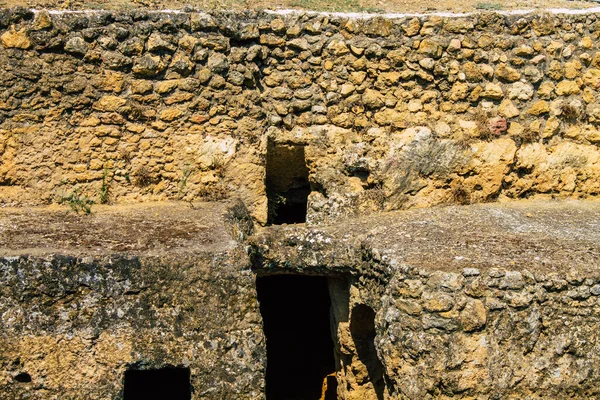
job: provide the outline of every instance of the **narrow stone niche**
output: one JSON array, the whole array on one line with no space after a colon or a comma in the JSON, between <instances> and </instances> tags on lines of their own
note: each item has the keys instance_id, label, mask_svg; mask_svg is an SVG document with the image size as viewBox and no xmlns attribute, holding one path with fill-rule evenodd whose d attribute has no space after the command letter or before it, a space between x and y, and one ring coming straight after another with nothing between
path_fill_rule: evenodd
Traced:
<instances>
[{"instance_id":1,"label":"narrow stone niche","mask_svg":"<svg viewBox=\"0 0 600 400\"><path fill-rule=\"evenodd\" d=\"M267 147L266 180L266 187L268 199L268 224L285 224L302 223L306 221L308 195L311 191L308 179L308 170L305 159L305 149L303 145L276 144L270 141Z\"/></svg>"},{"instance_id":2,"label":"narrow stone niche","mask_svg":"<svg viewBox=\"0 0 600 400\"><path fill-rule=\"evenodd\" d=\"M383 400L385 388L384 373L384 367L379 359L375 345L376 330L375 329L375 311L370 307L363 304L354 306L351 313L350 330L358 358L362 364L366 367L366 376L359 377L357 380L359 384L364 384L371 383L378 400Z\"/></svg>"},{"instance_id":3,"label":"narrow stone niche","mask_svg":"<svg viewBox=\"0 0 600 400\"><path fill-rule=\"evenodd\" d=\"M257 290L267 344L266 396L267 400L304 400L337 399L337 381L334 375L336 368L334 349L330 325L330 309L331 301L328 288L328 281L326 277L292 275L272 275L257 278Z\"/></svg>"},{"instance_id":4,"label":"narrow stone niche","mask_svg":"<svg viewBox=\"0 0 600 400\"><path fill-rule=\"evenodd\" d=\"M177 368L170 367L166 368L145 370L129 370L125 372L124 385L124 400L162 400L166 399L173 400L191 400L191 395L190 372L189 368Z\"/></svg>"}]
</instances>

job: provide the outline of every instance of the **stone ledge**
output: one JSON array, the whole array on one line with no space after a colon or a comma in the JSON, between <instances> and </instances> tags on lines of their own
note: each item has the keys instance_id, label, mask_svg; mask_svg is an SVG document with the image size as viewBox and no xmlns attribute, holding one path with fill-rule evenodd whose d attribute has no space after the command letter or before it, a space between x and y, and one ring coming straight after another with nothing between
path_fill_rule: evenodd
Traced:
<instances>
[{"instance_id":1,"label":"stone ledge","mask_svg":"<svg viewBox=\"0 0 600 400\"><path fill-rule=\"evenodd\" d=\"M524 201L441 207L392 212L351 219L333 225L303 224L264 227L251 241L266 260L298 269L314 266L336 270L360 267L361 252L368 250L378 262L382 261L392 267L404 266L449 271L504 269L527 269L542 273L567 271L574 268L588 276L600 276L600 202L594 200L574 201ZM92 215L77 214L64 207L0 208L0 256L32 255L37 256L56 254L75 256L128 255L162 256L175 254L216 253L233 249L236 244L225 216L231 203L198 203L191 208L188 203L163 202L113 206L95 206Z\"/></svg>"},{"instance_id":2,"label":"stone ledge","mask_svg":"<svg viewBox=\"0 0 600 400\"><path fill-rule=\"evenodd\" d=\"M77 214L64 207L0 208L0 256L12 256L25 255L40 256L56 254L75 256L99 256L112 254L154 256L206 253L216 254L233 248L237 244L230 235L224 218L228 203L194 203L193 208L188 203L176 202L161 202L130 205L108 206L93 206L91 215Z\"/></svg>"},{"instance_id":3,"label":"stone ledge","mask_svg":"<svg viewBox=\"0 0 600 400\"><path fill-rule=\"evenodd\" d=\"M268 228L255 242L266 263L285 265L298 269L314 267L327 268L341 268L345 265L352 269L360 266L366 248L370 252L369 256L390 265L393 270L399 266L449 271L505 269L518 270L528 269L534 273L566 272L574 268L589 277L600 276L600 201L515 201L517 202L441 207L402 211L349 220L338 224L320 227L282 226Z\"/></svg>"}]
</instances>

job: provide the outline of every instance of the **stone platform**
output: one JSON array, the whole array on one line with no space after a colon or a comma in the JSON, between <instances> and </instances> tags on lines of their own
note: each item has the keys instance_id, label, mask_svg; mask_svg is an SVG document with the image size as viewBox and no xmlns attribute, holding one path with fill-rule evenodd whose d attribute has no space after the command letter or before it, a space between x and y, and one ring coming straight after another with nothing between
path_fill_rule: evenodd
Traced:
<instances>
[{"instance_id":1,"label":"stone platform","mask_svg":"<svg viewBox=\"0 0 600 400\"><path fill-rule=\"evenodd\" d=\"M265 343L255 285L255 278L280 274L327 276L329 285L339 398L483 398L589 398L600 394L600 340L597 329L600 319L600 201L527 201L409 210L352 219L329 225L291 225L251 227L238 203L154 203L125 206L95 206L91 215L76 214L63 207L16 209L0 208L0 397L40 399L59 398L122 399L124 371L171 367L189 368L194 399L264 399ZM361 357L352 322L359 309L373 309L375 333L373 357L381 364L377 383L365 357Z\"/></svg>"}]
</instances>

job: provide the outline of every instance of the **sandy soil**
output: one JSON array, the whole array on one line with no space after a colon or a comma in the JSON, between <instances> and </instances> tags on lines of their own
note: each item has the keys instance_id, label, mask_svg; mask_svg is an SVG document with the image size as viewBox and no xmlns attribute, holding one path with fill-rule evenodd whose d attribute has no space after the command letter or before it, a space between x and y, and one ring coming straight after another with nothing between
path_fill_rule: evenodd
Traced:
<instances>
[{"instance_id":1,"label":"sandy soil","mask_svg":"<svg viewBox=\"0 0 600 400\"><path fill-rule=\"evenodd\" d=\"M342 12L360 12L379 13L383 12L404 13L457 12L471 12L479 10L504 10L558 8L580 9L600 6L599 0L578 1L556 0L518 0L514 1L498 0L374 0L279 0L272 1L264 0L197 0L193 2L182 0L31 0L26 2L22 0L0 0L0 8L20 6L38 9L66 9L71 10L94 9L119 10L144 9L183 9L187 7L204 10L277 9L291 9Z\"/></svg>"},{"instance_id":2,"label":"sandy soil","mask_svg":"<svg viewBox=\"0 0 600 400\"><path fill-rule=\"evenodd\" d=\"M228 203L194 203L193 207L189 203L173 202L159 202L128 205L94 205L91 214L75 213L66 206L53 205L46 207L16 208L0 208L0 255L40 254L88 254L92 255L117 253L153 255L219 251L235 245L230 236L223 218Z\"/></svg>"}]
</instances>

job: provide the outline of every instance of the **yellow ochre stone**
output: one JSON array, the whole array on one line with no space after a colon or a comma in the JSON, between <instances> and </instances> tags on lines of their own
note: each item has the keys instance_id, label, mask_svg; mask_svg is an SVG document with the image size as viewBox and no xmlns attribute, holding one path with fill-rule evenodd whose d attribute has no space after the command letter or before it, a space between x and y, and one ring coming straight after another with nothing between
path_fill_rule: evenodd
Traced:
<instances>
[{"instance_id":1,"label":"yellow ochre stone","mask_svg":"<svg viewBox=\"0 0 600 400\"><path fill-rule=\"evenodd\" d=\"M27 35L25 27L18 30L17 31L14 25L9 30L5 32L0 36L0 40L3 46L7 48L28 49L31 47L31 42Z\"/></svg>"},{"instance_id":2,"label":"yellow ochre stone","mask_svg":"<svg viewBox=\"0 0 600 400\"><path fill-rule=\"evenodd\" d=\"M549 106L547 102L543 100L540 100L536 102L528 109L527 113L533 115L538 116L545 113L548 113L550 110Z\"/></svg>"}]
</instances>

